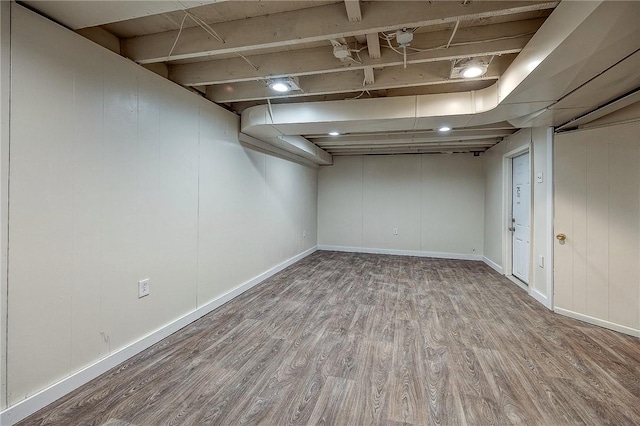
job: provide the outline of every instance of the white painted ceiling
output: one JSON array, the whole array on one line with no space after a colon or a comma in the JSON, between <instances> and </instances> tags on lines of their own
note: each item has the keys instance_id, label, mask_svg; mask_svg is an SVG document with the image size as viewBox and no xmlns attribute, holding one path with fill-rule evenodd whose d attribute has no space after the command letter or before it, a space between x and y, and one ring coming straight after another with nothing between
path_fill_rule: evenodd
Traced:
<instances>
[{"instance_id":1,"label":"white painted ceiling","mask_svg":"<svg viewBox=\"0 0 640 426\"><path fill-rule=\"evenodd\" d=\"M492 1L466 0L424 1L181 1L26 1L28 6L137 62L231 110L242 113L242 130L250 143L273 146L320 164L330 164L332 155L432 152L482 152L521 127L562 125L637 90L640 85L640 1ZM472 58L483 58L491 62L485 76L467 80L450 74L455 62ZM268 81L280 77L295 77L301 89L280 95L269 88ZM405 55L393 35L402 28L414 35ZM334 45L345 45L351 56L342 61L334 57ZM443 134L434 130L445 123L454 129ZM340 136L328 136L328 131L340 131Z\"/></svg>"}]
</instances>

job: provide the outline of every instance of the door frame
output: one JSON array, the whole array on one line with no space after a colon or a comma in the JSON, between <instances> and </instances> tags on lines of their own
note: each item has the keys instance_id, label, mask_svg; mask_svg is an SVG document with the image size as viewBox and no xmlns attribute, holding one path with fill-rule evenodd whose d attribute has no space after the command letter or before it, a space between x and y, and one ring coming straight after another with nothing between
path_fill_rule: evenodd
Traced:
<instances>
[{"instance_id":1,"label":"door frame","mask_svg":"<svg viewBox=\"0 0 640 426\"><path fill-rule=\"evenodd\" d=\"M530 282L526 284L519 279L513 276L513 242L512 233L508 229L511 225L512 203L513 167L512 162L513 158L529 153L529 177L531 186L529 208L530 206L530 226L529 239L530 243L529 258L529 281L531 281L533 268L532 256L533 218L534 201L532 159L531 143L528 143L503 154L503 212L502 217L503 257L504 273L506 277L530 294L530 290L532 286Z\"/></svg>"}]
</instances>

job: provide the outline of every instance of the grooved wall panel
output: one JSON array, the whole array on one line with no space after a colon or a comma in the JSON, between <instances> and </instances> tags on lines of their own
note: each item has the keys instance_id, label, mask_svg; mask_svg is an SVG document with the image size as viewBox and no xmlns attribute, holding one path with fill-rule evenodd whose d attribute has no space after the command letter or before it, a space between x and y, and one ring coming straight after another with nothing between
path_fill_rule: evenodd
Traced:
<instances>
[{"instance_id":1,"label":"grooved wall panel","mask_svg":"<svg viewBox=\"0 0 640 426\"><path fill-rule=\"evenodd\" d=\"M318 240L320 245L370 249L379 249L466 255L481 255L483 245L484 203L484 158L465 154L451 155L421 155L354 156L334 157L334 166L320 167L319 180ZM395 227L399 235L392 234Z\"/></svg>"},{"instance_id":2,"label":"grooved wall panel","mask_svg":"<svg viewBox=\"0 0 640 426\"><path fill-rule=\"evenodd\" d=\"M12 108L10 188L8 338L8 402L10 406L189 313L295 255L316 245L317 170L246 149L238 141L238 117L73 33L13 4L12 41ZM136 281L150 277L151 295L139 299Z\"/></svg>"}]
</instances>

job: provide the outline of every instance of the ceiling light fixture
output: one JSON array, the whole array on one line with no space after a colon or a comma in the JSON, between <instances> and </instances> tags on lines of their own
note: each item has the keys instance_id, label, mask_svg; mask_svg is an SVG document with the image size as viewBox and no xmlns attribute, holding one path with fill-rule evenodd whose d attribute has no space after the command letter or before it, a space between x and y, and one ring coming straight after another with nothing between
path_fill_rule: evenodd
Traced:
<instances>
[{"instance_id":1,"label":"ceiling light fixture","mask_svg":"<svg viewBox=\"0 0 640 426\"><path fill-rule=\"evenodd\" d=\"M486 72L486 68L484 69L481 67L477 65L472 65L467 67L463 70L462 75L465 78L473 78L478 77L482 75Z\"/></svg>"},{"instance_id":2,"label":"ceiling light fixture","mask_svg":"<svg viewBox=\"0 0 640 426\"><path fill-rule=\"evenodd\" d=\"M474 58L469 58L456 60L452 61L452 67L450 75L451 79L460 78L477 78L483 76L487 71L493 57L476 57Z\"/></svg>"},{"instance_id":3,"label":"ceiling light fixture","mask_svg":"<svg viewBox=\"0 0 640 426\"><path fill-rule=\"evenodd\" d=\"M328 133L331 136L339 136L340 134L340 133L336 131L332 131Z\"/></svg>"},{"instance_id":4,"label":"ceiling light fixture","mask_svg":"<svg viewBox=\"0 0 640 426\"><path fill-rule=\"evenodd\" d=\"M447 126L443 126L437 129L439 130L437 131L442 132L447 132L451 130L451 127Z\"/></svg>"},{"instance_id":5,"label":"ceiling light fixture","mask_svg":"<svg viewBox=\"0 0 640 426\"><path fill-rule=\"evenodd\" d=\"M275 91L283 93L288 92L292 89L291 88L286 82L276 81L277 82L273 82L270 84L270 88Z\"/></svg>"},{"instance_id":6,"label":"ceiling light fixture","mask_svg":"<svg viewBox=\"0 0 640 426\"><path fill-rule=\"evenodd\" d=\"M280 93L285 93L289 92L293 90L299 90L300 88L296 79L291 77L287 77L285 78L280 78L269 81L268 85L270 89Z\"/></svg>"}]
</instances>

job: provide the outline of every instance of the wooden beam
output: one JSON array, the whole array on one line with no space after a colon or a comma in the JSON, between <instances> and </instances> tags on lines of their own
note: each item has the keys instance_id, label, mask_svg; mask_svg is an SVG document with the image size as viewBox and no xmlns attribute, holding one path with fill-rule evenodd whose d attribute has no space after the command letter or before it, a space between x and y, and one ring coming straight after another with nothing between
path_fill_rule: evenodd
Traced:
<instances>
[{"instance_id":1,"label":"wooden beam","mask_svg":"<svg viewBox=\"0 0 640 426\"><path fill-rule=\"evenodd\" d=\"M378 33L370 33L366 35L369 58L374 59L380 58L381 54L380 46L380 42Z\"/></svg>"},{"instance_id":2,"label":"wooden beam","mask_svg":"<svg viewBox=\"0 0 640 426\"><path fill-rule=\"evenodd\" d=\"M364 85L367 86L371 85L375 83L375 78L374 71L373 67L365 67L364 70Z\"/></svg>"},{"instance_id":3,"label":"wooden beam","mask_svg":"<svg viewBox=\"0 0 640 426\"><path fill-rule=\"evenodd\" d=\"M436 131L425 131L406 133L362 134L350 135L346 135L335 137L328 137L324 136L315 138L306 137L317 145L324 148L331 147L344 147L351 146L372 145L388 143L434 143L462 141L475 141L479 139L502 138L514 133L514 129L454 129L445 135Z\"/></svg>"},{"instance_id":4,"label":"wooden beam","mask_svg":"<svg viewBox=\"0 0 640 426\"><path fill-rule=\"evenodd\" d=\"M374 59L361 54L362 65L354 62L342 63L333 56L331 48L327 42L327 47L298 50L250 56L249 60L259 69L254 69L242 58L221 59L210 61L170 66L170 79L182 85L196 86L200 85L217 84L277 77L327 73L360 69L370 66L378 68L402 64L402 57L388 48L381 50L379 58ZM517 53L526 45L531 36L481 43L477 41L503 37L511 37L536 31L544 20L539 18L531 20L512 22L462 29L458 31L456 42L474 42L466 46L453 46L448 49L438 49L408 56L408 64L414 64L437 61L444 61L472 56ZM446 44L450 35L450 30L415 35L411 45L422 48L436 47Z\"/></svg>"},{"instance_id":5,"label":"wooden beam","mask_svg":"<svg viewBox=\"0 0 640 426\"><path fill-rule=\"evenodd\" d=\"M311 11L305 9L214 24L213 28L225 43L219 42L199 27L184 28L171 55L172 60L195 58L299 44L399 29L405 27L420 27L467 20L472 20L552 8L557 5L558 1L503 1L473 2L464 6L459 2L428 2L407 1L400 7L394 2L372 2L368 4L366 20L351 23L344 15L343 5L339 3L315 7ZM126 39L121 42L122 55L140 63L165 62L178 35L176 30Z\"/></svg>"},{"instance_id":6,"label":"wooden beam","mask_svg":"<svg viewBox=\"0 0 640 426\"><path fill-rule=\"evenodd\" d=\"M498 143L498 140L486 140L484 144L478 145L454 144L445 144L438 146L429 145L423 146L420 145L406 146L372 147L355 149L348 149L334 148L327 151L333 156L354 155L381 154L398 154L441 153L464 152L484 152L490 147Z\"/></svg>"},{"instance_id":7,"label":"wooden beam","mask_svg":"<svg viewBox=\"0 0 640 426\"><path fill-rule=\"evenodd\" d=\"M207 87L206 97L215 102L222 103L246 101L260 99L271 99L281 97L299 97L323 94L357 92L363 90L362 72L358 70L339 73L323 74L303 76L299 78L301 90L279 95L270 89L264 81L241 82L233 84L213 85ZM388 67L377 71L375 83L367 86L366 90L371 90L439 84L453 82L448 79L450 70L450 64L445 62L437 62L428 64L414 65L405 69L397 67ZM503 57L494 60L488 72L480 79L497 79L504 71L510 61Z\"/></svg>"},{"instance_id":8,"label":"wooden beam","mask_svg":"<svg viewBox=\"0 0 640 426\"><path fill-rule=\"evenodd\" d=\"M345 0L345 5L347 13L348 18L350 22L357 22L362 20L362 18L359 0Z\"/></svg>"}]
</instances>

